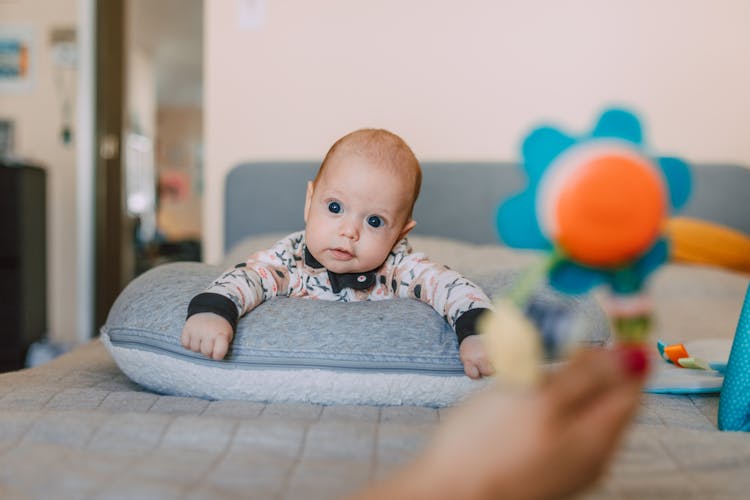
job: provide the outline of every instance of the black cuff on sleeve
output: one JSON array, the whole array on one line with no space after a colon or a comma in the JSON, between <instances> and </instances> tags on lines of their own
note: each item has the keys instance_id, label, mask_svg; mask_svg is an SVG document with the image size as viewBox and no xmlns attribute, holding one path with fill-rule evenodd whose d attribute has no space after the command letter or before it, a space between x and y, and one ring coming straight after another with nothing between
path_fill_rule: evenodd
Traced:
<instances>
[{"instance_id":1,"label":"black cuff on sleeve","mask_svg":"<svg viewBox=\"0 0 750 500\"><path fill-rule=\"evenodd\" d=\"M460 316L456 321L455 328L458 339L459 346L465 338L471 335L477 334L477 322L483 313L489 311L489 309L483 308L479 308L475 309L471 309Z\"/></svg>"},{"instance_id":2,"label":"black cuff on sleeve","mask_svg":"<svg viewBox=\"0 0 750 500\"><path fill-rule=\"evenodd\" d=\"M228 321L232 327L233 331L236 331L238 317L237 306L228 298L222 295L215 293L205 292L197 295L191 300L188 306L188 310L186 319L195 314L207 312L216 314L222 317Z\"/></svg>"}]
</instances>

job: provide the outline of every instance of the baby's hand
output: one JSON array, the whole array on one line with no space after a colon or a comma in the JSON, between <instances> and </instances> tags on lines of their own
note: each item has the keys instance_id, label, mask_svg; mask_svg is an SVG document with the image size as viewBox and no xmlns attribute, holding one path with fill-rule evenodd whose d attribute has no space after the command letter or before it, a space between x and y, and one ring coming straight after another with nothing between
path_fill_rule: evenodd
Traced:
<instances>
[{"instance_id":1,"label":"baby's hand","mask_svg":"<svg viewBox=\"0 0 750 500\"><path fill-rule=\"evenodd\" d=\"M188 318L183 329L181 339L182 346L192 351L201 353L216 360L220 360L224 358L228 351L229 345L233 337L233 331L232 327L228 321L219 315L211 313L200 313L192 315Z\"/></svg>"},{"instance_id":2,"label":"baby's hand","mask_svg":"<svg viewBox=\"0 0 750 500\"><path fill-rule=\"evenodd\" d=\"M466 375L473 379L478 379L484 376L492 375L495 371L488 357L487 352L479 335L470 335L463 340L459 349L459 357L463 364Z\"/></svg>"}]
</instances>

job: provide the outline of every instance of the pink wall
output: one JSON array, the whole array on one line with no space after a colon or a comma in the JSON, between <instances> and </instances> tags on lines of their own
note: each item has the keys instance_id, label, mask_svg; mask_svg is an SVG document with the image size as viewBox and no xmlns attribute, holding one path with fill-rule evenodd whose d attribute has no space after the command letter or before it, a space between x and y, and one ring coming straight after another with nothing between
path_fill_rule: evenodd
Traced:
<instances>
[{"instance_id":1,"label":"pink wall","mask_svg":"<svg viewBox=\"0 0 750 500\"><path fill-rule=\"evenodd\" d=\"M319 159L338 136L362 126L383 126L403 135L421 159L514 159L523 130L543 119L550 119L572 129L585 130L601 107L612 102L631 105L647 118L648 134L659 152L677 152L693 160L735 161L750 164L750 32L746 28L750 5L746 0L705 0L509 1L470 0L459 2L425 0L364 2L347 0L269 0L266 24L258 31L242 31L238 21L238 2L205 2L205 129L206 133L204 231L206 260L216 262L222 254L223 178L236 162L257 159Z\"/></svg>"}]
</instances>

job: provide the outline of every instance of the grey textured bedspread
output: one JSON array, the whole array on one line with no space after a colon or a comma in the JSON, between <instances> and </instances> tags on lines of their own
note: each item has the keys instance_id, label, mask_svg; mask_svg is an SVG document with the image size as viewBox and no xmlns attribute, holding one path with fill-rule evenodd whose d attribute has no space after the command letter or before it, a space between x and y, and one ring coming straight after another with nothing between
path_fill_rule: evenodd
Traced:
<instances>
[{"instance_id":1,"label":"grey textured bedspread","mask_svg":"<svg viewBox=\"0 0 750 500\"><path fill-rule=\"evenodd\" d=\"M240 401L217 401L156 395L139 388L123 375L97 339L45 365L33 369L0 375L0 498L272 498L295 499L336 498L394 470L419 452L449 410L408 407L325 406L302 404L264 404ZM718 396L646 395L640 412L606 478L584 498L624 499L629 498L747 498L750 487L750 434L717 431ZM733 336L749 277L713 269L670 265L655 277L653 291L660 322L658 335L672 341ZM527 256L508 262L507 249L484 247L473 249L472 259L464 260L466 247L441 244L425 251L437 260L444 261L469 275L527 262Z\"/></svg>"},{"instance_id":2,"label":"grey textured bedspread","mask_svg":"<svg viewBox=\"0 0 750 500\"><path fill-rule=\"evenodd\" d=\"M0 376L0 498L257 498L322 499L335 498L389 472L415 455L425 444L447 410L405 407L354 407L278 404L268 405L239 401L216 401L155 395L138 388L121 374L99 341L94 341L46 365ZM746 498L750 487L750 435L716 431L717 396L645 395L640 413L606 479L585 498Z\"/></svg>"},{"instance_id":3,"label":"grey textured bedspread","mask_svg":"<svg viewBox=\"0 0 750 500\"><path fill-rule=\"evenodd\" d=\"M212 401L159 395L143 391L123 376L99 341L94 341L46 365L0 376L0 498L23 498L335 498L394 468L419 450L439 420L439 412L434 409L394 407L381 408L279 404L269 405L240 401Z\"/></svg>"}]
</instances>

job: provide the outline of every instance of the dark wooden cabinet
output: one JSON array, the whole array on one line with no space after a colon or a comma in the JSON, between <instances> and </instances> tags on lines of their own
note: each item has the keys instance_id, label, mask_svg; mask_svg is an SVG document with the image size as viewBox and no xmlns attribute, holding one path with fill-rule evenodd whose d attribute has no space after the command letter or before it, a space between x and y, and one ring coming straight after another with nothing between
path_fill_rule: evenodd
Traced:
<instances>
[{"instance_id":1,"label":"dark wooden cabinet","mask_svg":"<svg viewBox=\"0 0 750 500\"><path fill-rule=\"evenodd\" d=\"M0 372L22 368L29 345L45 336L47 327L46 236L46 172L40 167L0 160Z\"/></svg>"}]
</instances>

